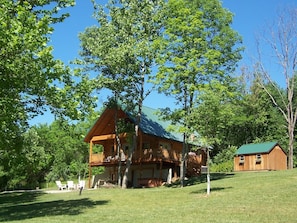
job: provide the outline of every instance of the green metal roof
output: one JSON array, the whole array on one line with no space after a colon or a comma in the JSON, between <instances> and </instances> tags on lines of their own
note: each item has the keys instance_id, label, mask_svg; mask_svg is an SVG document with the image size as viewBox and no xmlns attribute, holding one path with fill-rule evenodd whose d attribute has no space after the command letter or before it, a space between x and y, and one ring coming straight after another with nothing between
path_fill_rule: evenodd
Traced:
<instances>
[{"instance_id":1,"label":"green metal roof","mask_svg":"<svg viewBox=\"0 0 297 223\"><path fill-rule=\"evenodd\" d=\"M276 144L279 144L275 141L273 142L268 142L253 144L246 144L239 147L236 153L236 155L254 154L263 153L268 153L273 149Z\"/></svg>"},{"instance_id":2,"label":"green metal roof","mask_svg":"<svg viewBox=\"0 0 297 223\"><path fill-rule=\"evenodd\" d=\"M168 129L171 123L168 121L162 120L160 116L157 113L158 110L144 106L142 108L142 113L140 127L143 132L147 134L154 135L160 137L178 141L181 142L183 141L183 136L181 133L173 132L169 132Z\"/></svg>"}]
</instances>

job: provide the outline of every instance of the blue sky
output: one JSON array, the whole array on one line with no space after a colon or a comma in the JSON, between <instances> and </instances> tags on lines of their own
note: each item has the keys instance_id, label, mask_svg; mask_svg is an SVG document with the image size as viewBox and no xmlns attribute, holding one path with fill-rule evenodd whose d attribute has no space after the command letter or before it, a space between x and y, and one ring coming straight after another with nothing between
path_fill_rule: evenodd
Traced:
<instances>
[{"instance_id":1,"label":"blue sky","mask_svg":"<svg viewBox=\"0 0 297 223\"><path fill-rule=\"evenodd\" d=\"M251 59L255 54L255 34L261 31L264 26L272 20L274 19L278 8L289 5L297 6L297 0L222 0L223 7L226 8L234 14L233 23L232 27L243 37L243 43L246 48L239 66L251 64ZM86 27L96 25L96 20L92 17L93 11L93 7L90 0L76 0L76 5L73 7L66 10L71 14L64 22L56 25L50 43L54 48L53 54L56 59L61 59L65 64L69 64L70 61L78 57L80 44L78 37L79 33L84 31ZM145 100L144 105L154 108L170 107L174 105L173 99L154 93ZM33 124L42 123L51 121L52 117L47 114L36 118L29 123ZM106 94L99 94L99 104L106 100ZM106 4L107 0L96 0L102 4Z\"/></svg>"}]
</instances>

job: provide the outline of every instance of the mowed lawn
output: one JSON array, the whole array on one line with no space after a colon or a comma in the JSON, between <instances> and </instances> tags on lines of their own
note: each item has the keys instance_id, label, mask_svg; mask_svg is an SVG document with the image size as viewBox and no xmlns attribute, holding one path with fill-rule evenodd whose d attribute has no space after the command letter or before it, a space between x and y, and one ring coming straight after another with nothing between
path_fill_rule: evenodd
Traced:
<instances>
[{"instance_id":1,"label":"mowed lawn","mask_svg":"<svg viewBox=\"0 0 297 223\"><path fill-rule=\"evenodd\" d=\"M137 222L141 223L150 222L221 222L270 222L297 222L297 169L285 171L252 172L221 174L211 174L211 195L206 197L206 189L205 176L189 183L190 185L183 188L177 187L164 187L148 189L121 189L115 188L105 189L84 190L81 195L76 191L57 193L34 192L16 193L0 193L0 222L28 222L32 223L49 222L70 222L74 223L97 222Z\"/></svg>"}]
</instances>

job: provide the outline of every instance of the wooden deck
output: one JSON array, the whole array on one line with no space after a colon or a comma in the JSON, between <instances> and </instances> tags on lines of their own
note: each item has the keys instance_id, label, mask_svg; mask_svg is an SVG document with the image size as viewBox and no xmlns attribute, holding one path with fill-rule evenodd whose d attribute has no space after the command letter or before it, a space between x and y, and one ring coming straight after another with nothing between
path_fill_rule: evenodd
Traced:
<instances>
[{"instance_id":1,"label":"wooden deck","mask_svg":"<svg viewBox=\"0 0 297 223\"><path fill-rule=\"evenodd\" d=\"M134 164L153 163L157 163L161 162L170 163L178 165L180 162L180 155L175 152L177 151L164 149L158 151L154 151L150 149L146 149L142 151L135 151L133 155L132 163ZM121 163L125 165L127 157L120 159L120 158L116 156L112 157L113 156L107 156L107 157L102 153L98 153L96 154L92 154L90 157L90 165L93 166L107 166L118 165L120 161Z\"/></svg>"}]
</instances>

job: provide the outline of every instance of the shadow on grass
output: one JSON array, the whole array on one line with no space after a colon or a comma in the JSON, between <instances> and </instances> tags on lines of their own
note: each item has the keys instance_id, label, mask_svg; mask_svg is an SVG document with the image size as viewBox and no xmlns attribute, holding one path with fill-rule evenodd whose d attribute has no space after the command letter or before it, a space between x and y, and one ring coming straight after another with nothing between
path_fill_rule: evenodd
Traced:
<instances>
[{"instance_id":1,"label":"shadow on grass","mask_svg":"<svg viewBox=\"0 0 297 223\"><path fill-rule=\"evenodd\" d=\"M233 188L234 187L212 187L214 188L210 188L210 192L220 191ZM201 189L196 191L191 192L191 194L206 194L207 192L207 188L203 188L205 189Z\"/></svg>"},{"instance_id":2,"label":"shadow on grass","mask_svg":"<svg viewBox=\"0 0 297 223\"><path fill-rule=\"evenodd\" d=\"M205 183L207 182L207 178L206 174L202 174L201 176L188 178L188 179L184 181L184 186L190 186L198 184ZM236 174L232 173L210 173L210 180L213 181L228 178L232 177ZM180 181L178 181L172 184L166 186L168 187L180 187Z\"/></svg>"},{"instance_id":3,"label":"shadow on grass","mask_svg":"<svg viewBox=\"0 0 297 223\"><path fill-rule=\"evenodd\" d=\"M4 194L0 196L1 207L0 210L0 222L7 221L22 220L34 218L47 216L70 215L78 215L82 213L84 209L94 208L99 205L104 205L109 202L105 200L99 201L94 201L87 198L82 198L70 200L57 200L46 202L35 201L37 200L35 199L43 193L11 193L9 194Z\"/></svg>"},{"instance_id":4,"label":"shadow on grass","mask_svg":"<svg viewBox=\"0 0 297 223\"><path fill-rule=\"evenodd\" d=\"M37 199L37 197L38 197L44 193L42 192L27 192L21 193L23 192L17 192L11 191L11 192L0 194L0 202L1 206L4 205L10 205L8 204L15 205L20 203L24 203L31 202Z\"/></svg>"}]
</instances>

